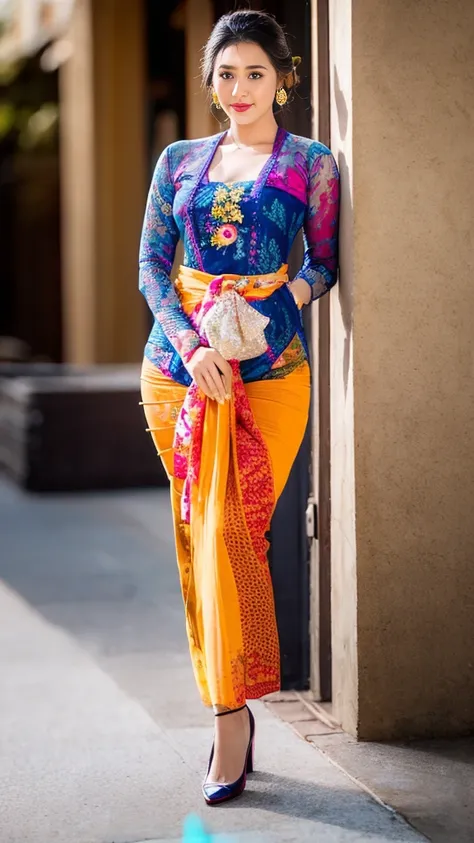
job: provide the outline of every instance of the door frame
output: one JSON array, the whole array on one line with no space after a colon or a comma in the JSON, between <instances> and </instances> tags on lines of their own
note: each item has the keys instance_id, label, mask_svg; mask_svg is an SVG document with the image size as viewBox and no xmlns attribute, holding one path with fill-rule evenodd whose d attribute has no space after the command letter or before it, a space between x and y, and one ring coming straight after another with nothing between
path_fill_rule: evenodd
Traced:
<instances>
[{"instance_id":1,"label":"door frame","mask_svg":"<svg viewBox=\"0 0 474 843\"><path fill-rule=\"evenodd\" d=\"M331 701L332 683L331 613L331 503L330 448L331 440L330 417L330 297L326 294L312 306L311 319L311 342L313 373L311 492L308 504L308 536L310 543L310 581L311 585L310 608L311 652L310 687L315 700ZM330 73L329 50L329 0L312 0L312 83L313 105L313 136L326 146L330 146Z\"/></svg>"}]
</instances>

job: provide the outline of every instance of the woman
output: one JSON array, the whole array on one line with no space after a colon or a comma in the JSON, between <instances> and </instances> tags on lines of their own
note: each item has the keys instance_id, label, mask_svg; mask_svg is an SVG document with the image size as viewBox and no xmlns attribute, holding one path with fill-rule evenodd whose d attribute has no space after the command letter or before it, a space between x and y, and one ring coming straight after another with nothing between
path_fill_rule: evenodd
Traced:
<instances>
[{"instance_id":1,"label":"woman","mask_svg":"<svg viewBox=\"0 0 474 843\"><path fill-rule=\"evenodd\" d=\"M228 130L209 138L176 142L163 151L156 167L148 197L140 251L140 286L155 317L142 369L142 395L148 426L170 479L177 555L193 669L203 702L215 712L215 739L203 791L207 804L219 804L241 793L253 764L254 719L245 702L280 689L279 648L265 534L302 440L307 423L310 398L308 351L302 325L301 307L327 292L336 283L339 179L336 163L327 146L289 133L277 126L274 113L298 79L283 30L269 14L240 10L219 19L203 52L203 78L220 113L231 120ZM304 263L294 280L287 279L287 259L294 237L302 227L305 235ZM169 277L179 237L184 241L185 258L174 283Z\"/></svg>"}]
</instances>

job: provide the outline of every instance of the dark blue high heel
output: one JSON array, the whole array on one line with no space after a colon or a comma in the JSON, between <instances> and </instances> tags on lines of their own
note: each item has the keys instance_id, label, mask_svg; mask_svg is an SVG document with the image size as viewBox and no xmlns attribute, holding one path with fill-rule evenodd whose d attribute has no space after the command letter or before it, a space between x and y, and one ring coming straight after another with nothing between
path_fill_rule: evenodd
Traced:
<instances>
[{"instance_id":1,"label":"dark blue high heel","mask_svg":"<svg viewBox=\"0 0 474 843\"><path fill-rule=\"evenodd\" d=\"M245 759L244 769L240 777L233 784L213 783L207 783L207 777L202 787L204 798L208 805L212 805L221 804L234 798L240 795L245 788L247 774L252 773L254 768L255 719L249 708L245 705L238 709L232 711L219 713L214 716L223 716L247 708L249 714L250 728L250 737ZM214 743L211 750L207 774L208 777L212 763L214 754Z\"/></svg>"}]
</instances>

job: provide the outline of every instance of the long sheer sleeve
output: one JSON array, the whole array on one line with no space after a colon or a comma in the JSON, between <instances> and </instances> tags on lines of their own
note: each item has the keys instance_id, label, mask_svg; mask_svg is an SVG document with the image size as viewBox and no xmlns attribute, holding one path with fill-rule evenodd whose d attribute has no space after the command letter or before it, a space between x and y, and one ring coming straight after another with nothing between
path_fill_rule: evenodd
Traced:
<instances>
[{"instance_id":1,"label":"long sheer sleeve","mask_svg":"<svg viewBox=\"0 0 474 843\"><path fill-rule=\"evenodd\" d=\"M339 172L333 155L329 152L317 153L311 167L308 189L308 204L303 227L305 250L303 264L296 276L305 279L312 289L312 300L319 298L336 284L337 277L338 251L339 197Z\"/></svg>"},{"instance_id":2,"label":"long sheer sleeve","mask_svg":"<svg viewBox=\"0 0 474 843\"><path fill-rule=\"evenodd\" d=\"M181 358L186 363L200 343L199 337L182 307L178 295L171 279L170 274L180 234L173 213L173 204L175 191L169 167L168 149L164 149L156 165L148 195L140 244L139 263L139 286L153 314L166 336Z\"/></svg>"}]
</instances>

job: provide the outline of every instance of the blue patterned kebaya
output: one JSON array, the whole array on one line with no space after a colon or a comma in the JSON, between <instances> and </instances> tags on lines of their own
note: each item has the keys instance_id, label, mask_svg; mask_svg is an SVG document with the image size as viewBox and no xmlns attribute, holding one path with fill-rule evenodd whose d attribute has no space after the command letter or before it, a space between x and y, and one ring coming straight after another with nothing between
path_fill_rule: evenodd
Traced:
<instances>
[{"instance_id":1,"label":"blue patterned kebaya","mask_svg":"<svg viewBox=\"0 0 474 843\"><path fill-rule=\"evenodd\" d=\"M157 163L149 192L140 248L140 287L156 319L144 352L161 372L181 384L190 385L191 379L183 363L202 342L197 327L185 313L170 275L178 240L182 239L184 246L184 265L218 276L224 273L251 275L274 273L287 263L291 247L298 231L303 228L305 251L303 262L295 277L304 278L311 286L313 299L319 298L336 283L339 200L339 174L332 152L321 143L292 134L279 127L272 153L256 180L228 184L209 181L208 170L215 152L225 133L203 139L179 141L166 148ZM284 285L267 298L252 302L252 306L270 319L264 333L269 346L262 355L240 363L243 381L249 381L285 376L308 356L301 314L288 287Z\"/></svg>"}]
</instances>

